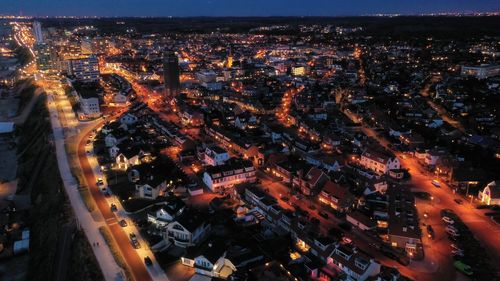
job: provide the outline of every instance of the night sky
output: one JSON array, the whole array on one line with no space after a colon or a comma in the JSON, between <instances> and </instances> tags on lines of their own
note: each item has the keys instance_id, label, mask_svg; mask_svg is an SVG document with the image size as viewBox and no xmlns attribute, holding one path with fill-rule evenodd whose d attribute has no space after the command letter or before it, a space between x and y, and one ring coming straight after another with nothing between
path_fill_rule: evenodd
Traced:
<instances>
[{"instance_id":1,"label":"night sky","mask_svg":"<svg viewBox=\"0 0 500 281\"><path fill-rule=\"evenodd\" d=\"M0 14L8 14L42 16L73 15L78 16L211 16L328 16L359 15L381 13L392 13L411 14L441 12L485 12L500 11L500 0L0 0Z\"/></svg>"}]
</instances>

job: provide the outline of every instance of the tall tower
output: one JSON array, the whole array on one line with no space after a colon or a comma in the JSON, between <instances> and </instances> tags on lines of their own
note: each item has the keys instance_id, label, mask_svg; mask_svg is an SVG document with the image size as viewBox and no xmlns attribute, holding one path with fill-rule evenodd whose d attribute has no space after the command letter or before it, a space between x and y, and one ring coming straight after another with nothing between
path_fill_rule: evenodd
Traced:
<instances>
[{"instance_id":1,"label":"tall tower","mask_svg":"<svg viewBox=\"0 0 500 281\"><path fill-rule=\"evenodd\" d=\"M165 94L167 98L174 98L178 96L180 91L179 64L178 58L176 54L172 51L165 51L163 61L164 76Z\"/></svg>"},{"instance_id":2,"label":"tall tower","mask_svg":"<svg viewBox=\"0 0 500 281\"><path fill-rule=\"evenodd\" d=\"M231 68L233 64L233 56L232 47L230 47L229 50L229 54L228 54L226 66L229 68Z\"/></svg>"},{"instance_id":3,"label":"tall tower","mask_svg":"<svg viewBox=\"0 0 500 281\"><path fill-rule=\"evenodd\" d=\"M35 36L36 42L37 43L43 43L43 36L41 28L41 23L37 21L36 20L33 24L33 31Z\"/></svg>"}]
</instances>

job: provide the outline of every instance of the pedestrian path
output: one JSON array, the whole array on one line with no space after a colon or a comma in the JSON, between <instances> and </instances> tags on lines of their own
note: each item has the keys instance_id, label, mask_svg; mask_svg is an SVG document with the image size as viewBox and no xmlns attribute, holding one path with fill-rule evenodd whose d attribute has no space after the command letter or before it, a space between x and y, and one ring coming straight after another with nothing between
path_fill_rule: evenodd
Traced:
<instances>
[{"instance_id":1,"label":"pedestrian path","mask_svg":"<svg viewBox=\"0 0 500 281\"><path fill-rule=\"evenodd\" d=\"M99 246L93 246L93 251L104 277L106 281L114 281L125 280L122 270L115 261L111 252L99 231L99 227L104 225L104 223L98 223L94 221L91 215L88 211L79 193L77 184L71 172L65 148L64 139L64 128L62 128L58 118L57 109L54 102L54 96L48 93L48 107L50 115L58 164L61 177L68 197L76 217L77 223L84 231L84 232L92 246L95 243L99 243Z\"/></svg>"}]
</instances>

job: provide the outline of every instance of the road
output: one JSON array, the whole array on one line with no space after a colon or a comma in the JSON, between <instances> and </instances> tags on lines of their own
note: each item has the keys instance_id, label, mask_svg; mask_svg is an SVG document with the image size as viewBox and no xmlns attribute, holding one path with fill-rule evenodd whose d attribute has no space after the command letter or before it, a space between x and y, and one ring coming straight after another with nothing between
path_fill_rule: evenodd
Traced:
<instances>
[{"instance_id":1,"label":"road","mask_svg":"<svg viewBox=\"0 0 500 281\"><path fill-rule=\"evenodd\" d=\"M309 213L310 217L320 220L320 226L319 230L322 235L327 235L329 229L334 227L339 229L338 224L343 221L338 218L320 203L316 200L312 201L303 198L297 199L289 194L290 188L282 182L261 170L258 170L257 175L261 182L261 185L265 187L267 193L277 199L280 206L285 209L294 210L292 204ZM379 239L371 236L354 227L348 232L344 232L345 236L351 239L359 249L367 253L383 264L390 267L396 267L404 275L416 280L435 280L437 268L437 264L427 264L424 262L413 261L410 266L405 267L393 260L386 257L378 250L371 245L374 244L381 244ZM446 276L445 280L454 280L449 276L454 274L454 270L450 271L444 271L442 276ZM318 210L326 212L330 215L326 219L318 214ZM285 195L289 200L285 201L280 198ZM313 205L314 209L309 208ZM439 217L438 221L441 221Z\"/></svg>"},{"instance_id":2,"label":"road","mask_svg":"<svg viewBox=\"0 0 500 281\"><path fill-rule=\"evenodd\" d=\"M60 174L63 181L63 184L77 220L83 229L89 241L94 242L98 242L105 246L105 242L98 230L99 225L92 217L88 211L82 199L78 190L78 185L71 172L65 147L64 130L59 120L55 100L53 94L48 92L47 106L49 110L55 145L58 164ZM122 270L116 263L108 247L93 247L93 251L106 281L123 280Z\"/></svg>"},{"instance_id":3,"label":"road","mask_svg":"<svg viewBox=\"0 0 500 281\"><path fill-rule=\"evenodd\" d=\"M371 128L363 124L362 129L366 135L375 139L380 144L395 154L401 162L403 167L409 169L411 175L411 179L408 185L413 191L424 191L430 193L434 199L430 208L427 204L417 204L417 209L419 213L428 212L431 219L430 223L436 231L437 239L431 242L427 238L423 238L425 258L429 263L437 263L439 268L436 274L444 280L454 280L449 272L455 272L452 264L450 244L444 232L444 223L440 221L440 217L439 212L443 209L451 209L458 215L470 229L474 235L482 244L491 258L492 264L500 269L500 227L483 214L485 211L475 209L472 205L467 203L460 205L453 201L459 195L454 195L451 189L445 183L441 183L442 187L437 189L431 182L435 178L432 174L426 173L416 159L397 151L392 150L389 146L390 142ZM346 115L354 121L360 120L355 113L346 110ZM427 233L424 229L423 233Z\"/></svg>"},{"instance_id":4,"label":"road","mask_svg":"<svg viewBox=\"0 0 500 281\"><path fill-rule=\"evenodd\" d=\"M145 266L143 261L132 246L128 236L121 228L116 217L113 212L111 212L109 203L96 185L97 180L87 157L84 140L87 139L91 132L89 131L88 133L84 134L78 144L78 148L77 153L82 171L87 183L88 188L97 206L112 234L132 274L136 280L152 280Z\"/></svg>"},{"instance_id":5,"label":"road","mask_svg":"<svg viewBox=\"0 0 500 281\"><path fill-rule=\"evenodd\" d=\"M437 112L438 116L456 129L463 133L466 133L464 126L458 121L452 118L449 114L447 110L441 106L435 103L430 97L430 89L432 85L441 80L442 77L438 75L434 75L426 82L424 86L420 92L421 96L427 99L427 103L433 110Z\"/></svg>"}]
</instances>

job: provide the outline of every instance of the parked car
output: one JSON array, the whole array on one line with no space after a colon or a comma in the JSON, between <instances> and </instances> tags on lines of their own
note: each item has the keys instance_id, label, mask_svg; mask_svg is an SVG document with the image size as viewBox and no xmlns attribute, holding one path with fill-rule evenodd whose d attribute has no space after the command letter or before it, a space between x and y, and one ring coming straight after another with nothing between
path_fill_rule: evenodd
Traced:
<instances>
[{"instance_id":1,"label":"parked car","mask_svg":"<svg viewBox=\"0 0 500 281\"><path fill-rule=\"evenodd\" d=\"M110 207L111 211L113 212L117 211L117 207L113 202Z\"/></svg>"},{"instance_id":2,"label":"parked car","mask_svg":"<svg viewBox=\"0 0 500 281\"><path fill-rule=\"evenodd\" d=\"M463 257L464 255L463 251L461 250L452 250L451 253L455 256Z\"/></svg>"},{"instance_id":3,"label":"parked car","mask_svg":"<svg viewBox=\"0 0 500 281\"><path fill-rule=\"evenodd\" d=\"M96 185L99 186L103 186L104 184L104 182L102 178L98 178L97 182L96 180Z\"/></svg>"},{"instance_id":4,"label":"parked car","mask_svg":"<svg viewBox=\"0 0 500 281\"><path fill-rule=\"evenodd\" d=\"M442 219L445 223L450 224L454 224L455 221L452 219L446 216L445 216L443 217L442 218Z\"/></svg>"},{"instance_id":5,"label":"parked car","mask_svg":"<svg viewBox=\"0 0 500 281\"><path fill-rule=\"evenodd\" d=\"M323 211L321 211L317 213L322 217L326 219L330 218L329 217L327 213Z\"/></svg>"},{"instance_id":6,"label":"parked car","mask_svg":"<svg viewBox=\"0 0 500 281\"><path fill-rule=\"evenodd\" d=\"M436 239L435 238L435 233L431 225L427 225L427 227L428 237L432 240Z\"/></svg>"},{"instance_id":7,"label":"parked car","mask_svg":"<svg viewBox=\"0 0 500 281\"><path fill-rule=\"evenodd\" d=\"M472 268L468 265L459 260L454 262L454 267L459 271L468 276L474 275L473 274Z\"/></svg>"},{"instance_id":8,"label":"parked car","mask_svg":"<svg viewBox=\"0 0 500 281\"><path fill-rule=\"evenodd\" d=\"M134 248L138 249L139 247L140 249L140 244L136 237L135 233L129 233L129 236L132 244Z\"/></svg>"},{"instance_id":9,"label":"parked car","mask_svg":"<svg viewBox=\"0 0 500 281\"><path fill-rule=\"evenodd\" d=\"M441 187L440 181L439 183L439 180L435 179L434 180L433 179L431 183L436 187L439 188Z\"/></svg>"},{"instance_id":10,"label":"parked car","mask_svg":"<svg viewBox=\"0 0 500 281\"><path fill-rule=\"evenodd\" d=\"M120 226L125 227L128 225L126 221L126 220L123 219L119 221Z\"/></svg>"},{"instance_id":11,"label":"parked car","mask_svg":"<svg viewBox=\"0 0 500 281\"><path fill-rule=\"evenodd\" d=\"M461 249L457 244L453 243L451 243L450 246L453 250L461 250Z\"/></svg>"},{"instance_id":12,"label":"parked car","mask_svg":"<svg viewBox=\"0 0 500 281\"><path fill-rule=\"evenodd\" d=\"M445 230L448 235L456 237L460 236L459 232L455 229L454 228L446 227Z\"/></svg>"},{"instance_id":13,"label":"parked car","mask_svg":"<svg viewBox=\"0 0 500 281\"><path fill-rule=\"evenodd\" d=\"M147 257L144 257L144 261L147 266L151 266L153 263L150 257L149 256L145 256Z\"/></svg>"}]
</instances>

